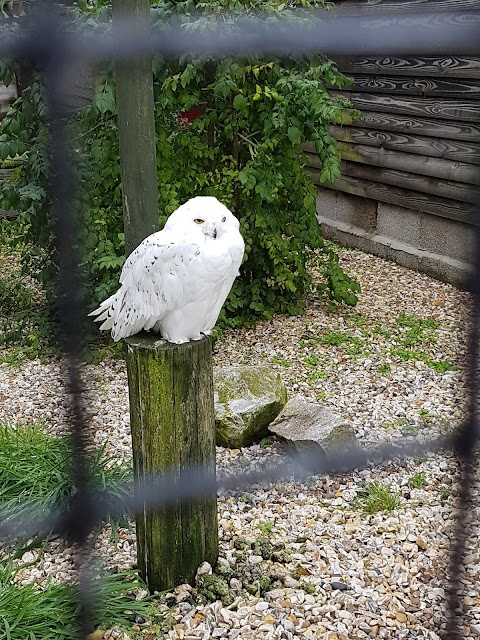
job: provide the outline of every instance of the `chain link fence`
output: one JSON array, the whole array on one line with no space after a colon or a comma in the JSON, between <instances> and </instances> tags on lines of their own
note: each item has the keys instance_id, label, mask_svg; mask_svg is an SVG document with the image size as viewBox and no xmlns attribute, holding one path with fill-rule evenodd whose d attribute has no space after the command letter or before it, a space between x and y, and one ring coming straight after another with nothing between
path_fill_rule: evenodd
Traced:
<instances>
[{"instance_id":1,"label":"chain link fence","mask_svg":"<svg viewBox=\"0 0 480 640\"><path fill-rule=\"evenodd\" d=\"M257 52L294 56L320 50L327 55L429 55L480 54L480 16L472 12L415 13L407 15L318 19L308 31L297 25L272 26L258 17L235 23L235 28L219 20L215 33L187 32L174 26L166 33L139 39L128 21L119 24L114 35L88 37L79 35L71 23L66 30L65 16L53 2L38 4L19 36L0 41L0 57L25 57L34 61L43 74L48 97L51 139L51 183L56 243L60 266L58 293L61 323L58 336L67 366L75 493L67 510L54 510L46 516L36 517L34 511L28 520L11 518L5 523L0 512L0 540L7 541L20 533L29 537L56 534L77 545L79 570L78 621L82 639L88 635L91 609L88 536L107 517L126 512L132 515L146 507L165 506L179 500L209 496L214 489L229 491L245 489L263 482L278 482L294 475L297 480L310 475L340 473L400 456L416 456L449 448L457 453L460 466L456 523L450 554L447 636L449 640L459 639L462 613L462 568L468 531L467 516L475 480L474 457L479 436L480 302L480 207L473 223L476 247L471 284L472 321L470 329L467 370L470 394L469 407L463 427L453 438L414 444L381 445L374 451L351 450L320 457L311 453L294 456L277 468L234 476L219 481L213 488L211 478L200 469L187 469L177 478L167 473L144 483L142 491L130 489L130 499L120 501L106 494L95 494L90 491L86 453L87 441L79 356L82 344L81 330L84 307L78 295L81 257L78 248L78 224L73 198L75 183L70 163L66 130L68 115L66 95L70 89L69 70L79 60L91 63L104 59L122 60L157 54L176 56L187 54L221 57Z\"/></svg>"}]
</instances>

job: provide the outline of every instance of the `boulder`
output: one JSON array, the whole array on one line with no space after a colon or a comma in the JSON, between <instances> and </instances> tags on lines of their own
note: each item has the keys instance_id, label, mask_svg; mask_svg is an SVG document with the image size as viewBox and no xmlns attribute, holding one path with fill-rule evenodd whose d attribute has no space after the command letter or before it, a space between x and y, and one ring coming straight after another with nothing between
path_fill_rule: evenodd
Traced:
<instances>
[{"instance_id":1,"label":"boulder","mask_svg":"<svg viewBox=\"0 0 480 640\"><path fill-rule=\"evenodd\" d=\"M275 420L269 425L269 431L277 436L288 449L303 453L314 447L319 447L324 454L335 450L352 448L358 445L353 427L349 422L336 415L323 405L308 401L298 395L289 401Z\"/></svg>"},{"instance_id":2,"label":"boulder","mask_svg":"<svg viewBox=\"0 0 480 640\"><path fill-rule=\"evenodd\" d=\"M275 418L284 406L287 400L287 392L278 372L267 367L245 366L228 366L214 368L215 419L216 423L216 441L219 446L238 448L249 445L269 435L268 426Z\"/></svg>"}]
</instances>

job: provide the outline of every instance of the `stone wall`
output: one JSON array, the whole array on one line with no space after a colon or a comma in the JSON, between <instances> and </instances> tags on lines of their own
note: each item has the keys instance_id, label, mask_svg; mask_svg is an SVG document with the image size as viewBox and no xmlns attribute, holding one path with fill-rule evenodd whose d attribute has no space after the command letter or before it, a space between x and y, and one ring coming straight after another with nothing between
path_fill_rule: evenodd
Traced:
<instances>
[{"instance_id":1,"label":"stone wall","mask_svg":"<svg viewBox=\"0 0 480 640\"><path fill-rule=\"evenodd\" d=\"M471 225L431 214L328 189L320 188L317 203L318 217L324 237L334 240L342 245L357 248L394 261L402 265L462 288L467 286L470 273L473 253L473 234Z\"/></svg>"}]
</instances>

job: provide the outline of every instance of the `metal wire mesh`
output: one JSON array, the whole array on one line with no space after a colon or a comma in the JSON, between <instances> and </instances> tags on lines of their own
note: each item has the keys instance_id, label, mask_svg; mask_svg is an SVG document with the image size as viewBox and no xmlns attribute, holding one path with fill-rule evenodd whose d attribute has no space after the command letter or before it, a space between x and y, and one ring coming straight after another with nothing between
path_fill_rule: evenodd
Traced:
<instances>
[{"instance_id":1,"label":"metal wire mesh","mask_svg":"<svg viewBox=\"0 0 480 640\"><path fill-rule=\"evenodd\" d=\"M187 53L218 56L237 55L249 52L300 54L320 50L327 55L384 54L434 55L441 48L442 54L478 54L480 50L480 17L473 13L433 13L365 18L342 17L331 20L319 20L307 31L298 26L272 27L258 18L237 24L234 32L223 22L217 25L215 36L185 33L179 26L160 36L153 34L141 40L132 36L133 30L128 22L119 25L115 36L86 38L71 30L66 34L62 29L60 15L54 4L41 4L24 32L19 37L0 41L0 56L32 57L43 71L48 95L52 153L51 178L56 240L60 264L58 291L61 323L59 337L67 364L70 420L73 448L75 494L66 511L53 511L46 517L31 517L28 521L10 518L6 525L0 515L0 539L5 540L21 532L29 536L54 532L77 544L78 551L80 605L78 620L82 638L87 636L90 606L87 572L80 568L88 566L88 534L108 516L126 511L132 515L146 506L159 507L180 499L191 499L212 494L211 478L200 469L187 469L177 478L167 474L148 480L144 493L137 491L128 501L120 503L109 495L94 495L89 489L86 454L85 416L80 368L82 300L78 293L80 256L77 249L78 223L73 196L75 186L66 133L65 93L68 89L68 71L78 57L92 61L103 58L123 59L156 53L175 56ZM299 455L273 470L233 476L218 483L216 489L239 490L265 481L276 482L293 475L297 477L346 471L398 456L415 456L449 447L458 453L460 472L455 534L451 549L448 594L448 639L459 639L462 607L461 571L468 532L466 515L469 508L474 477L473 461L479 436L480 294L480 209L473 222L476 247L474 269L471 282L472 306L468 368L470 403L464 427L454 439L413 444L385 445L373 452L357 449L320 458L312 454Z\"/></svg>"}]
</instances>

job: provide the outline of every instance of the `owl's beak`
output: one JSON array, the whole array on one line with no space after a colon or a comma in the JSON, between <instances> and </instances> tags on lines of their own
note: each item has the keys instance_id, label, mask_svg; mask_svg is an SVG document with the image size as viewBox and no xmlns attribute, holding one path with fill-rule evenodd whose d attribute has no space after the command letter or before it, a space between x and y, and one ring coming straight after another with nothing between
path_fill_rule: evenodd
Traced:
<instances>
[{"instance_id":1,"label":"owl's beak","mask_svg":"<svg viewBox=\"0 0 480 640\"><path fill-rule=\"evenodd\" d=\"M204 231L206 231L205 235L206 235L213 238L214 239L216 239L217 235L217 229L215 225L207 225L206 230Z\"/></svg>"}]
</instances>

